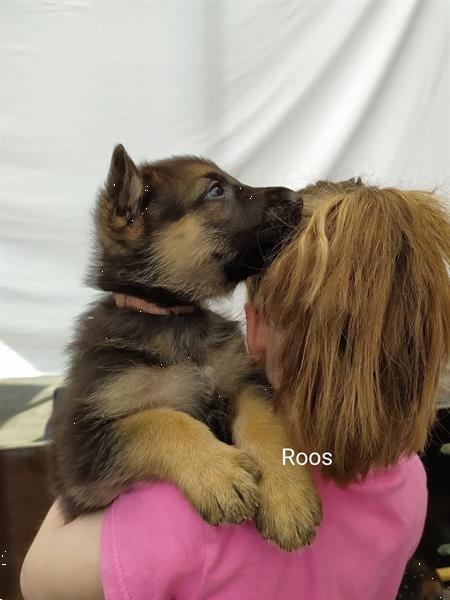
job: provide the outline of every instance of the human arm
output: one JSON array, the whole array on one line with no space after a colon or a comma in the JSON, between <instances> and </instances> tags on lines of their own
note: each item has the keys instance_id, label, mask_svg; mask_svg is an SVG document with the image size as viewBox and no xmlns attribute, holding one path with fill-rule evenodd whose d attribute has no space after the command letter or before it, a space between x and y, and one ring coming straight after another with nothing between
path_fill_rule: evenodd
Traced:
<instances>
[{"instance_id":1,"label":"human arm","mask_svg":"<svg viewBox=\"0 0 450 600\"><path fill-rule=\"evenodd\" d=\"M204 567L204 535L206 524L176 486L160 481L137 486L117 498L105 511L82 516L67 524L63 524L57 505L52 507L35 539L23 565L21 583L25 600L128 600L132 598L156 599L171 597L197 597ZM214 533L220 529L211 527Z\"/></svg>"},{"instance_id":2,"label":"human arm","mask_svg":"<svg viewBox=\"0 0 450 600\"><path fill-rule=\"evenodd\" d=\"M102 600L103 596L100 572L100 543L101 529L104 511L84 515L65 525L57 500L51 507L34 540L27 554L21 570L20 583L23 596L27 600Z\"/></svg>"}]
</instances>

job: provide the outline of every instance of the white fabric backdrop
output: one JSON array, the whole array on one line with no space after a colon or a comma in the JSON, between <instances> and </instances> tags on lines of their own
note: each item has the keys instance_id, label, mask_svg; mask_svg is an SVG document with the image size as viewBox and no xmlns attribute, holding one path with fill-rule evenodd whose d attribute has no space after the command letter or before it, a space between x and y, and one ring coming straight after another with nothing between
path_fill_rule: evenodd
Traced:
<instances>
[{"instance_id":1,"label":"white fabric backdrop","mask_svg":"<svg viewBox=\"0 0 450 600\"><path fill-rule=\"evenodd\" d=\"M194 153L208 156L248 184L299 187L320 177L338 178L364 174L373 182L449 190L449 6L448 1L420 0L296 1L131 1L37 0L31 2L3 1L2 95L3 99L1 231L1 376L33 375L37 372L60 372L65 364L62 349L69 337L73 319L94 293L81 285L89 252L90 212L97 187L104 179L114 143L123 142L135 160L159 158L169 154ZM240 300L238 294L230 307L237 312Z\"/></svg>"}]
</instances>

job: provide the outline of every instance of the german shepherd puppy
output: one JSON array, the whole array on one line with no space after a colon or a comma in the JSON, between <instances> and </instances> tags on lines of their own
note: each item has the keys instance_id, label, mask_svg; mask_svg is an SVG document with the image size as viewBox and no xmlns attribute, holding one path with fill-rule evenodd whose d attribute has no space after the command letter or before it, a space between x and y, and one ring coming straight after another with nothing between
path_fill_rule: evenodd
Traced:
<instances>
[{"instance_id":1,"label":"german shepherd puppy","mask_svg":"<svg viewBox=\"0 0 450 600\"><path fill-rule=\"evenodd\" d=\"M174 482L208 523L216 524L254 518L262 535L290 551L310 542L321 517L320 503L306 468L281 466L282 447L291 445L280 417L273 412L268 385L247 354L239 325L205 308L205 300L224 295L250 275L260 272L289 229L300 221L301 199L287 188L256 188L245 186L207 160L190 157L173 158L136 167L121 144L115 148L105 186L100 190L95 214L98 246L90 274L90 283L107 293L79 318L76 336L70 347L71 363L63 401L54 423L56 486L67 519L107 505L122 491L141 481L157 478Z\"/></svg>"}]
</instances>

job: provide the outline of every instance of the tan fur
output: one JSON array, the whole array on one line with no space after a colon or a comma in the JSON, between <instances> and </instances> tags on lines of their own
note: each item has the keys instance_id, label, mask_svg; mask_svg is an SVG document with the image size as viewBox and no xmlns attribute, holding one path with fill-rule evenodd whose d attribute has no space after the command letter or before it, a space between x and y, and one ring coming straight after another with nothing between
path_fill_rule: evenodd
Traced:
<instances>
[{"instance_id":1,"label":"tan fur","mask_svg":"<svg viewBox=\"0 0 450 600\"><path fill-rule=\"evenodd\" d=\"M233 425L233 432L238 446L245 451L261 466L262 474L260 485L260 497L257 518L258 527L264 537L277 541L285 550L293 550L302 545L309 544L315 536L315 527L319 525L322 517L320 501L308 469L282 463L282 449L292 447L292 440L287 433L288 428L281 415L275 413L272 406L252 387L248 387L238 397L236 410L237 415Z\"/></svg>"},{"instance_id":2,"label":"tan fur","mask_svg":"<svg viewBox=\"0 0 450 600\"><path fill-rule=\"evenodd\" d=\"M164 268L168 267L172 269L174 264L181 263L190 268L194 268L210 260L211 252L216 248L200 217L194 214L190 213L174 223L167 227L164 231L159 234L155 235L153 240L154 248L164 262Z\"/></svg>"},{"instance_id":3,"label":"tan fur","mask_svg":"<svg viewBox=\"0 0 450 600\"><path fill-rule=\"evenodd\" d=\"M201 514L211 523L230 522L239 522L244 519L253 517L258 497L258 489L255 482L259 470L246 454L218 441L205 425L183 413L164 408L156 408L131 415L117 423L116 428L122 438L126 440L126 450L121 457L122 470L129 475L131 480L156 478L165 479L176 483Z\"/></svg>"},{"instance_id":4,"label":"tan fur","mask_svg":"<svg viewBox=\"0 0 450 600\"><path fill-rule=\"evenodd\" d=\"M140 176L135 173L133 173L130 184L129 200L133 204L137 201L142 194L144 189L143 181Z\"/></svg>"},{"instance_id":5,"label":"tan fur","mask_svg":"<svg viewBox=\"0 0 450 600\"><path fill-rule=\"evenodd\" d=\"M190 213L168 227L163 232L155 234L152 243L152 249L158 261L158 271L160 278L156 277L155 282L164 285L171 285L176 288L182 288L188 292L191 291L185 282L189 280L192 291L202 282L204 292L210 286L211 290L218 285L224 285L223 276L219 267L211 263L211 257L215 252L224 251L223 246L220 241L210 235L210 227L203 217ZM209 271L209 281L205 282L204 271L207 267Z\"/></svg>"},{"instance_id":6,"label":"tan fur","mask_svg":"<svg viewBox=\"0 0 450 600\"><path fill-rule=\"evenodd\" d=\"M99 239L104 248L115 255L126 255L127 249L122 242L125 240L130 244L136 243L142 235L143 231L143 225L141 220L136 220L128 226L124 216L112 215L106 198L100 203L98 211L97 217L101 225L98 229Z\"/></svg>"},{"instance_id":7,"label":"tan fur","mask_svg":"<svg viewBox=\"0 0 450 600\"><path fill-rule=\"evenodd\" d=\"M89 399L94 406L94 411L103 417L116 417L146 409L164 406L189 412L197 405L200 397L205 394L213 393L217 380L212 367L183 364L176 364L171 366L163 368L139 366L133 367L110 379Z\"/></svg>"},{"instance_id":8,"label":"tan fur","mask_svg":"<svg viewBox=\"0 0 450 600\"><path fill-rule=\"evenodd\" d=\"M210 371L215 373L215 385L220 385L220 393L231 397L235 395L239 389L241 379L252 369L255 368L250 358L246 352L245 345L243 338L239 335L230 339L225 343L220 343L222 340L217 340L217 348L212 347L208 354L206 361ZM179 351L171 338L163 334L153 336L152 343L152 347L155 352L169 362L175 360ZM194 367L195 378L197 378L198 370Z\"/></svg>"},{"instance_id":9,"label":"tan fur","mask_svg":"<svg viewBox=\"0 0 450 600\"><path fill-rule=\"evenodd\" d=\"M241 391L241 387L238 382L242 380L247 372L251 369L256 369L251 357L247 353L245 347L244 341L240 336L233 339L228 343L219 349L211 351L208 356L208 363L213 370L218 374L218 380L220 387L220 393L226 396L234 397Z\"/></svg>"},{"instance_id":10,"label":"tan fur","mask_svg":"<svg viewBox=\"0 0 450 600\"><path fill-rule=\"evenodd\" d=\"M115 216L112 220L112 230L123 235L126 240L130 242L137 240L142 235L143 227L142 222L138 220L134 221L131 225L127 225L125 218L121 216ZM119 246L115 249L120 252L124 252L122 246ZM109 243L115 241L109 237Z\"/></svg>"}]
</instances>

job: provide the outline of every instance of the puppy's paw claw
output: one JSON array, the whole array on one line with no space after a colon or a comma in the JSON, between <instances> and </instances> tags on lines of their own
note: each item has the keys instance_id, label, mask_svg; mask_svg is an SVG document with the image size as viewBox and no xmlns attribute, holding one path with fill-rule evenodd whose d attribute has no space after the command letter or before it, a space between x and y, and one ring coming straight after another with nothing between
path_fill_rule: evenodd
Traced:
<instances>
[{"instance_id":1,"label":"puppy's paw claw","mask_svg":"<svg viewBox=\"0 0 450 600\"><path fill-rule=\"evenodd\" d=\"M218 525L222 523L239 523L247 519L253 519L257 510L259 497L258 482L261 476L261 472L253 460L243 452L224 445L221 451L211 458L207 468L203 472L197 474L199 480L187 494L192 503L204 519L212 525Z\"/></svg>"}]
</instances>

